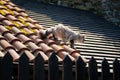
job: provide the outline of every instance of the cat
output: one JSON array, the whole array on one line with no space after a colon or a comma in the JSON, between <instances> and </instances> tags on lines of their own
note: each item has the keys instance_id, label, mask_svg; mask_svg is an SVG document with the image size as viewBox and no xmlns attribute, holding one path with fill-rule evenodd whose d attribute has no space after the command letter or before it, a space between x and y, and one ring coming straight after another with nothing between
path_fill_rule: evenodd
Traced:
<instances>
[{"instance_id":1,"label":"cat","mask_svg":"<svg viewBox=\"0 0 120 80\"><path fill-rule=\"evenodd\" d=\"M53 27L46 29L45 33L44 31L44 36L42 33L42 36L44 39L49 37L48 36L52 34L52 38L56 41L60 40L60 41L64 42L65 45L68 41L70 43L70 47L73 48L74 48L74 42L79 42L84 43L85 37L85 35L83 35L77 32L72 31L68 26L64 26L63 24L59 24L57 25L56 25Z\"/></svg>"}]
</instances>

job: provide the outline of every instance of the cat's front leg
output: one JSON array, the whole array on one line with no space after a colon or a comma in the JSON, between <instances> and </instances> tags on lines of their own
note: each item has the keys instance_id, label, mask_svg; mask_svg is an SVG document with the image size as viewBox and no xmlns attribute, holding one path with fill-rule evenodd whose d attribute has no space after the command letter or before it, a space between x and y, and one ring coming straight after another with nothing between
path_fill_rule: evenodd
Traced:
<instances>
[{"instance_id":1,"label":"cat's front leg","mask_svg":"<svg viewBox=\"0 0 120 80\"><path fill-rule=\"evenodd\" d=\"M67 41L66 37L63 37L63 41L65 45L67 42Z\"/></svg>"},{"instance_id":2,"label":"cat's front leg","mask_svg":"<svg viewBox=\"0 0 120 80\"><path fill-rule=\"evenodd\" d=\"M58 38L54 36L56 35L53 34L53 39L56 41L58 41Z\"/></svg>"},{"instance_id":3,"label":"cat's front leg","mask_svg":"<svg viewBox=\"0 0 120 80\"><path fill-rule=\"evenodd\" d=\"M74 40L70 40L70 47L74 49Z\"/></svg>"}]
</instances>

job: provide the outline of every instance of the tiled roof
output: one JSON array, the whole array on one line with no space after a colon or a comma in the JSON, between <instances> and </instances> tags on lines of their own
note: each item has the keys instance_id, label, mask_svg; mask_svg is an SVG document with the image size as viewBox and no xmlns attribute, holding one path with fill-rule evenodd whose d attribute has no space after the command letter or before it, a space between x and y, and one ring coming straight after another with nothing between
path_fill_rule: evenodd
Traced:
<instances>
[{"instance_id":1,"label":"tiled roof","mask_svg":"<svg viewBox=\"0 0 120 80\"><path fill-rule=\"evenodd\" d=\"M37 39L36 31L37 33L40 29L44 29L45 28L41 26L38 21L34 20L27 14L25 10L21 9L16 5L11 2L12 1L6 0L1 0L0 3L0 22L1 20L0 29L0 50L1 48L0 52L0 56L4 56L6 52L10 52L9 53L13 58L14 61L17 61L20 57L21 54L24 53L26 54L31 62L34 60L36 54L40 54L46 62L51 54L51 53L55 52L57 57L60 62L63 60L66 55L68 55L72 61L75 61L76 58L80 56L80 52L74 49L73 49L66 45L59 45L55 43L55 41L48 39L47 40ZM84 58L83 59L86 61Z\"/></svg>"}]
</instances>

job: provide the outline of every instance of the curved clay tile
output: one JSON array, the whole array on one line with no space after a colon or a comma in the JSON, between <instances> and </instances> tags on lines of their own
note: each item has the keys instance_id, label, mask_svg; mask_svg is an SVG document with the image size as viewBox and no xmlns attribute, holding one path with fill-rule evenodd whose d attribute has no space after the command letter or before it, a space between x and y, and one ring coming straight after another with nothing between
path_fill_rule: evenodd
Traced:
<instances>
[{"instance_id":1,"label":"curved clay tile","mask_svg":"<svg viewBox=\"0 0 120 80\"><path fill-rule=\"evenodd\" d=\"M28 36L29 35L33 35L35 33L31 32L32 33L27 32L28 29L27 28L21 29L16 28L18 27L12 27L12 31L17 34L14 35L17 36L20 34L23 34ZM25 29L26 29L26 30L25 31Z\"/></svg>"},{"instance_id":2,"label":"curved clay tile","mask_svg":"<svg viewBox=\"0 0 120 80\"><path fill-rule=\"evenodd\" d=\"M8 19L7 18L0 14L0 19L1 23L4 19Z\"/></svg>"},{"instance_id":3,"label":"curved clay tile","mask_svg":"<svg viewBox=\"0 0 120 80\"><path fill-rule=\"evenodd\" d=\"M7 14L9 13L9 14L15 14L13 12L14 11L14 8L11 6L10 5L0 5L1 14L5 15L6 12ZM3 14L4 13L4 14Z\"/></svg>"},{"instance_id":4,"label":"curved clay tile","mask_svg":"<svg viewBox=\"0 0 120 80\"><path fill-rule=\"evenodd\" d=\"M32 35L29 35L29 39L30 37L37 45L38 43L39 48L40 46L44 52L47 56L49 56L51 55L49 54L54 52L54 50L44 43L45 42L39 39L36 39L36 36L33 34L32 33L29 29L25 28L29 33L30 34ZM21 31L15 27L14 28L13 26L12 31L17 34L20 33L21 33ZM58 61L62 61L62 59L57 56L58 57ZM33 49L36 47L33 48L31 49ZM29 45L30 45L30 44L29 43ZM32 47L33 47L33 46L32 45ZM36 49L37 49L38 48L36 48Z\"/></svg>"},{"instance_id":5,"label":"curved clay tile","mask_svg":"<svg viewBox=\"0 0 120 80\"><path fill-rule=\"evenodd\" d=\"M34 20L28 16L25 12L20 12L18 13L17 11L13 11L13 12L16 16L16 17L28 22L27 25L31 27L31 28L35 28L36 29L41 28L40 25L38 25L39 22L35 20ZM26 18L25 19L25 17L26 17ZM33 23L33 24L32 25L32 23ZM34 25L35 24L37 25ZM37 27L36 28L36 26L37 26Z\"/></svg>"},{"instance_id":6,"label":"curved clay tile","mask_svg":"<svg viewBox=\"0 0 120 80\"><path fill-rule=\"evenodd\" d=\"M23 29L23 28L27 28L28 26L23 25L21 22L17 21L14 22L19 26L16 27Z\"/></svg>"},{"instance_id":7,"label":"curved clay tile","mask_svg":"<svg viewBox=\"0 0 120 80\"><path fill-rule=\"evenodd\" d=\"M40 29L44 29L40 24L39 26L39 22L35 20L31 19L33 18L28 17L26 18L25 18L27 22L26 25L33 29L37 29L36 30ZM20 15L23 16L25 15Z\"/></svg>"},{"instance_id":8,"label":"curved clay tile","mask_svg":"<svg viewBox=\"0 0 120 80\"><path fill-rule=\"evenodd\" d=\"M18 19L13 16L14 15L8 14L10 15L6 15L7 19L15 21L16 20Z\"/></svg>"},{"instance_id":9,"label":"curved clay tile","mask_svg":"<svg viewBox=\"0 0 120 80\"><path fill-rule=\"evenodd\" d=\"M16 11L12 10L14 14L14 16L16 16L20 14Z\"/></svg>"},{"instance_id":10,"label":"curved clay tile","mask_svg":"<svg viewBox=\"0 0 120 80\"><path fill-rule=\"evenodd\" d=\"M21 12L19 13L15 11L14 10L14 14L21 19L28 22L25 24L31 28L36 29L44 29L40 24L39 26L39 22L35 20L34 20L28 16L25 12ZM26 18L24 18L25 15Z\"/></svg>"},{"instance_id":11,"label":"curved clay tile","mask_svg":"<svg viewBox=\"0 0 120 80\"><path fill-rule=\"evenodd\" d=\"M13 6L12 6L8 4L6 5L5 5L8 9L13 10L14 9Z\"/></svg>"},{"instance_id":12,"label":"curved clay tile","mask_svg":"<svg viewBox=\"0 0 120 80\"><path fill-rule=\"evenodd\" d=\"M40 23L38 21L31 19L33 18L27 17L28 21L29 21L34 24L35 23Z\"/></svg>"},{"instance_id":13,"label":"curved clay tile","mask_svg":"<svg viewBox=\"0 0 120 80\"><path fill-rule=\"evenodd\" d=\"M5 50L10 53L10 54L13 58L13 61L15 61L19 59L19 56L16 52L13 46L7 42L5 38L4 37L0 35L0 44L4 50Z\"/></svg>"},{"instance_id":14,"label":"curved clay tile","mask_svg":"<svg viewBox=\"0 0 120 80\"><path fill-rule=\"evenodd\" d=\"M11 10L14 14L14 15L17 19L18 16L27 17L29 16L24 12L17 12L16 10L12 9Z\"/></svg>"},{"instance_id":15,"label":"curved clay tile","mask_svg":"<svg viewBox=\"0 0 120 80\"><path fill-rule=\"evenodd\" d=\"M4 5L7 6L9 9L14 10L20 13L21 12L25 12L25 10L18 7L14 4L10 2L8 2Z\"/></svg>"},{"instance_id":16,"label":"curved clay tile","mask_svg":"<svg viewBox=\"0 0 120 80\"><path fill-rule=\"evenodd\" d=\"M12 30L12 31L17 33L14 33L19 35L17 35L17 37L30 47L30 48L34 54L39 53L40 53L44 60L47 61L48 59L48 58L42 51L40 47L38 47L35 43L34 44L32 40L24 35L23 34L18 34L20 31L18 29L17 31L19 32L14 31L15 30L16 30L15 28L17 27L13 27Z\"/></svg>"},{"instance_id":17,"label":"curved clay tile","mask_svg":"<svg viewBox=\"0 0 120 80\"><path fill-rule=\"evenodd\" d=\"M6 30L8 29L6 29L2 26L0 26L0 31L2 32L2 36L3 34L10 42L11 40L11 44L17 49L19 54L23 53L24 51L28 57L30 61L33 61L35 57L34 56L25 45L21 43L19 39L14 36L9 32ZM5 48L7 48L11 45L8 45L9 44L5 43L5 40L4 42L3 46ZM7 45L4 45L4 44L7 44ZM0 42L1 42L1 41L0 40Z\"/></svg>"},{"instance_id":18,"label":"curved clay tile","mask_svg":"<svg viewBox=\"0 0 120 80\"><path fill-rule=\"evenodd\" d=\"M12 43L15 48L17 49L19 54L23 53L24 51L28 57L30 61L33 61L35 57L34 56L30 51L25 45L18 41L15 41Z\"/></svg>"},{"instance_id":19,"label":"curved clay tile","mask_svg":"<svg viewBox=\"0 0 120 80\"><path fill-rule=\"evenodd\" d=\"M0 18L3 23L8 26L15 26L20 28L23 28L28 26L25 26L16 18L14 16L11 15L7 15L7 18L5 18L4 16L0 15ZM7 18L9 18L7 19ZM10 21L11 20L11 21Z\"/></svg>"},{"instance_id":20,"label":"curved clay tile","mask_svg":"<svg viewBox=\"0 0 120 80\"><path fill-rule=\"evenodd\" d=\"M12 8L14 8L17 12L25 12L25 10L21 9L16 6Z\"/></svg>"},{"instance_id":21,"label":"curved clay tile","mask_svg":"<svg viewBox=\"0 0 120 80\"><path fill-rule=\"evenodd\" d=\"M13 20L17 20L18 19L13 16L14 15L8 14L10 15L6 15L7 19Z\"/></svg>"},{"instance_id":22,"label":"curved clay tile","mask_svg":"<svg viewBox=\"0 0 120 80\"><path fill-rule=\"evenodd\" d=\"M0 10L5 9L7 9L7 7L0 5Z\"/></svg>"},{"instance_id":23,"label":"curved clay tile","mask_svg":"<svg viewBox=\"0 0 120 80\"><path fill-rule=\"evenodd\" d=\"M27 14L24 12L20 12L20 15L25 17L29 17L28 14Z\"/></svg>"},{"instance_id":24,"label":"curved clay tile","mask_svg":"<svg viewBox=\"0 0 120 80\"><path fill-rule=\"evenodd\" d=\"M0 25L0 32L3 36L5 33L12 33L6 29L3 25Z\"/></svg>"},{"instance_id":25,"label":"curved clay tile","mask_svg":"<svg viewBox=\"0 0 120 80\"><path fill-rule=\"evenodd\" d=\"M14 4L10 1L9 1L6 3L14 7L17 5Z\"/></svg>"},{"instance_id":26,"label":"curved clay tile","mask_svg":"<svg viewBox=\"0 0 120 80\"><path fill-rule=\"evenodd\" d=\"M28 20L22 16L20 15L19 15L15 17L26 22L28 22Z\"/></svg>"},{"instance_id":27,"label":"curved clay tile","mask_svg":"<svg viewBox=\"0 0 120 80\"><path fill-rule=\"evenodd\" d=\"M6 19L2 21L3 23L4 24L8 26L15 26L12 22Z\"/></svg>"},{"instance_id":28,"label":"curved clay tile","mask_svg":"<svg viewBox=\"0 0 120 80\"><path fill-rule=\"evenodd\" d=\"M12 13L10 13L6 10L2 9L4 10L1 10L1 14L5 16L10 14Z\"/></svg>"},{"instance_id":29,"label":"curved clay tile","mask_svg":"<svg viewBox=\"0 0 120 80\"><path fill-rule=\"evenodd\" d=\"M81 57L84 62L88 62L88 60L81 56L79 51L76 50L66 45L61 46L67 51L71 54L70 55L77 59L79 57Z\"/></svg>"},{"instance_id":30,"label":"curved clay tile","mask_svg":"<svg viewBox=\"0 0 120 80\"><path fill-rule=\"evenodd\" d=\"M0 51L0 58L4 56L5 54Z\"/></svg>"},{"instance_id":31,"label":"curved clay tile","mask_svg":"<svg viewBox=\"0 0 120 80\"><path fill-rule=\"evenodd\" d=\"M55 50L57 54L60 58L64 59L67 54L71 60L74 61L76 60L70 55L69 54L65 49L57 45L56 45L54 41L49 39L46 39L45 42Z\"/></svg>"},{"instance_id":32,"label":"curved clay tile","mask_svg":"<svg viewBox=\"0 0 120 80\"><path fill-rule=\"evenodd\" d=\"M28 21L31 22L31 23L27 23L28 26L30 26L31 28L34 28L34 29L40 29L42 27L38 24L38 22L35 20L32 19L32 18L28 17L28 15L25 12L17 12L17 11L12 11L12 14L11 13L9 13L9 11L6 10L4 10L4 14L7 18L11 20L17 20L15 17L15 16L12 16L12 14L15 14L17 16L17 18L19 18L22 19L23 21L27 21L28 22ZM14 9L10 5L6 5L12 9ZM19 8L15 8L19 10ZM28 18L24 18L24 16ZM33 24L32 23L33 23ZM35 25L34 25L35 24Z\"/></svg>"},{"instance_id":33,"label":"curved clay tile","mask_svg":"<svg viewBox=\"0 0 120 80\"><path fill-rule=\"evenodd\" d=\"M27 28L26 28L23 29L30 33L29 31L30 30L32 33L36 34L37 31L38 33L38 27L37 27L31 23L30 22L26 22L25 25ZM27 29L28 28L29 28L29 30Z\"/></svg>"},{"instance_id":34,"label":"curved clay tile","mask_svg":"<svg viewBox=\"0 0 120 80\"><path fill-rule=\"evenodd\" d=\"M5 5L3 4L7 4L7 2L3 0L0 0L0 4Z\"/></svg>"},{"instance_id":35,"label":"curved clay tile","mask_svg":"<svg viewBox=\"0 0 120 80\"><path fill-rule=\"evenodd\" d=\"M34 23L35 26L39 29L45 29L43 30L47 29L45 28L41 25L38 23Z\"/></svg>"},{"instance_id":36,"label":"curved clay tile","mask_svg":"<svg viewBox=\"0 0 120 80\"><path fill-rule=\"evenodd\" d=\"M31 35L29 36L36 44L37 45L42 48L42 49L47 56L49 57L51 54L52 53L56 52L53 50L55 49L53 49L46 44L45 44L43 40L39 39L38 40L36 35ZM58 56L56 55L58 59L59 63L60 62L63 60Z\"/></svg>"},{"instance_id":37,"label":"curved clay tile","mask_svg":"<svg viewBox=\"0 0 120 80\"><path fill-rule=\"evenodd\" d=\"M26 23L29 28L34 29L38 29L35 25L29 22Z\"/></svg>"},{"instance_id":38,"label":"curved clay tile","mask_svg":"<svg viewBox=\"0 0 120 80\"><path fill-rule=\"evenodd\" d=\"M0 51L3 51L4 50L0 45Z\"/></svg>"},{"instance_id":39,"label":"curved clay tile","mask_svg":"<svg viewBox=\"0 0 120 80\"><path fill-rule=\"evenodd\" d=\"M21 41L19 39L14 36L10 33L4 33L4 35L3 33L4 37L6 37L9 41L11 44L15 41Z\"/></svg>"}]
</instances>

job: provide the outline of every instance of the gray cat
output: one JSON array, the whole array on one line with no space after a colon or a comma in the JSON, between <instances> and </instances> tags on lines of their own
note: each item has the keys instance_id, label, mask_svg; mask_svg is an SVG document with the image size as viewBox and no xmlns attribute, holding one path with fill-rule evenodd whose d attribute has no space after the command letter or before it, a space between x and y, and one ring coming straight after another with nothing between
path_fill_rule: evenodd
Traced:
<instances>
[{"instance_id":1,"label":"gray cat","mask_svg":"<svg viewBox=\"0 0 120 80\"><path fill-rule=\"evenodd\" d=\"M65 43L63 44L66 44L66 42L69 42L71 47L74 48L74 42L79 42L83 43L85 39L85 35L79 34L78 32L74 32L67 26L62 25L64 24L57 24L59 25L55 25L55 27L53 27L46 29L47 30L43 33L45 34L42 34L42 38L44 38L44 39L48 37L46 36L50 36L48 35L52 34L53 39L57 41L58 40L60 40Z\"/></svg>"}]
</instances>

